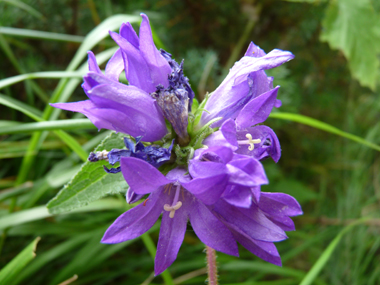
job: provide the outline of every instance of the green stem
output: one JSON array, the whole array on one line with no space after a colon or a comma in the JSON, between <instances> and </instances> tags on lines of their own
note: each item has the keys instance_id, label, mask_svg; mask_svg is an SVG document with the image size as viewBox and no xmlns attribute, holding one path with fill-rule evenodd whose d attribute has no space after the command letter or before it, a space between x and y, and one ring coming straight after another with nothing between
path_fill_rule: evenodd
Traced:
<instances>
[{"instance_id":1,"label":"green stem","mask_svg":"<svg viewBox=\"0 0 380 285\"><path fill-rule=\"evenodd\" d=\"M142 241L144 242L145 246L154 260L155 258L156 252L156 248L153 241L147 232L141 236ZM166 270L160 275L162 275L162 279L163 278L166 285L174 285L173 279L172 278L168 270Z\"/></svg>"}]
</instances>

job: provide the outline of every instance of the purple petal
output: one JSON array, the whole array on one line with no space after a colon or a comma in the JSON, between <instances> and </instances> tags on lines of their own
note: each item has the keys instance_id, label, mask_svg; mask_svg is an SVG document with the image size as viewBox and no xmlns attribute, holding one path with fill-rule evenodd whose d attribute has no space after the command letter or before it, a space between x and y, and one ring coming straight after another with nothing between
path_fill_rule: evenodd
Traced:
<instances>
[{"instance_id":1,"label":"purple petal","mask_svg":"<svg viewBox=\"0 0 380 285\"><path fill-rule=\"evenodd\" d=\"M173 218L169 218L169 212L163 213L156 255L155 260L155 276L161 273L166 269L174 262L176 258L181 245L183 241L186 230L187 224L187 214L181 210L177 210Z\"/></svg>"},{"instance_id":2,"label":"purple petal","mask_svg":"<svg viewBox=\"0 0 380 285\"><path fill-rule=\"evenodd\" d=\"M238 150L236 150L236 153L251 156L258 160L266 159L269 155L277 163L281 156L281 149L280 144L277 137L275 133L272 129L268 127L263 125L252 127L237 132L237 140L246 140L246 134L251 134L253 139L259 139L262 141L258 144L255 144L254 150L250 151L247 145L240 145Z\"/></svg>"},{"instance_id":3,"label":"purple petal","mask_svg":"<svg viewBox=\"0 0 380 285\"><path fill-rule=\"evenodd\" d=\"M132 26L129 22L122 24L119 31L120 36L121 36L124 38L137 49L139 49L139 39L135 31Z\"/></svg>"},{"instance_id":4,"label":"purple petal","mask_svg":"<svg viewBox=\"0 0 380 285\"><path fill-rule=\"evenodd\" d=\"M201 153L200 158L202 160L206 161L210 161L222 163L228 163L233 157L233 153L232 149L228 147L221 146L219 147L213 147L205 150Z\"/></svg>"},{"instance_id":5,"label":"purple petal","mask_svg":"<svg viewBox=\"0 0 380 285\"><path fill-rule=\"evenodd\" d=\"M230 204L237 207L249 208L251 206L252 202L252 192L250 188L248 187L241 186L235 185L229 185L223 195L223 199L229 203Z\"/></svg>"},{"instance_id":6,"label":"purple petal","mask_svg":"<svg viewBox=\"0 0 380 285\"><path fill-rule=\"evenodd\" d=\"M257 46L252 42L251 42L245 54L245 56L258 57L262 57L266 55L266 53L258 46Z\"/></svg>"},{"instance_id":7,"label":"purple petal","mask_svg":"<svg viewBox=\"0 0 380 285\"><path fill-rule=\"evenodd\" d=\"M230 161L229 165L239 169L243 172L247 174L252 182L252 183L245 185L246 186L256 186L269 183L265 173L265 171L261 163L258 161L250 157L246 157L246 158ZM228 169L236 171L236 175L240 175L233 179L236 180L240 179L237 177L242 176L241 172L237 172L236 170L231 167ZM239 184L238 181L235 183ZM245 184L241 184L239 185L244 185Z\"/></svg>"},{"instance_id":8,"label":"purple petal","mask_svg":"<svg viewBox=\"0 0 380 285\"><path fill-rule=\"evenodd\" d=\"M166 174L166 178L170 180L170 181L174 181L178 182L182 184L183 183L189 182L191 179L191 178L188 173L188 170L183 168L178 167L174 169L173 169Z\"/></svg>"},{"instance_id":9,"label":"purple petal","mask_svg":"<svg viewBox=\"0 0 380 285\"><path fill-rule=\"evenodd\" d=\"M228 176L225 174L220 174L220 175L202 178L197 178L190 181L186 183L182 183L183 186L197 198L207 205L214 204L221 196L225 188L228 181Z\"/></svg>"},{"instance_id":10,"label":"purple petal","mask_svg":"<svg viewBox=\"0 0 380 285\"><path fill-rule=\"evenodd\" d=\"M123 113L113 109L102 108L98 108L94 103L89 100L76 102L68 103L59 103L51 104L51 106L65 110L82 113L99 129L106 129L113 130L124 133L127 133L131 130L124 128L130 124L134 123Z\"/></svg>"},{"instance_id":11,"label":"purple petal","mask_svg":"<svg viewBox=\"0 0 380 285\"><path fill-rule=\"evenodd\" d=\"M204 161L194 160L194 159L190 161L189 168L189 172L191 176L195 178L202 177L206 177L213 176L221 174L226 174L228 170L227 171L227 167L224 164L215 162L208 161Z\"/></svg>"},{"instance_id":12,"label":"purple petal","mask_svg":"<svg viewBox=\"0 0 380 285\"><path fill-rule=\"evenodd\" d=\"M103 237L101 242L110 244L123 242L129 240L133 239L140 236L151 228L157 220L163 210L163 206L167 201L162 199L169 197L166 195L162 195L162 189L151 194L145 204L140 204L126 212L117 218L113 224L108 228Z\"/></svg>"},{"instance_id":13,"label":"purple petal","mask_svg":"<svg viewBox=\"0 0 380 285\"><path fill-rule=\"evenodd\" d=\"M119 77L121 73L124 69L124 62L121 49L118 49L114 54L110 60L108 62L105 69L105 75L110 79L115 81L119 81Z\"/></svg>"},{"instance_id":14,"label":"purple petal","mask_svg":"<svg viewBox=\"0 0 380 285\"><path fill-rule=\"evenodd\" d=\"M269 115L274 105L276 99L279 86L253 99L247 104L244 107L240 112L236 120L236 124L241 130L246 128L265 121Z\"/></svg>"},{"instance_id":15,"label":"purple petal","mask_svg":"<svg viewBox=\"0 0 380 285\"><path fill-rule=\"evenodd\" d=\"M224 219L227 226L232 225L232 226L248 236L253 239L270 242L281 241L287 238L285 232L279 227L272 222L252 203L251 209L237 208L229 204L221 199L215 205L214 210Z\"/></svg>"},{"instance_id":16,"label":"purple petal","mask_svg":"<svg viewBox=\"0 0 380 285\"><path fill-rule=\"evenodd\" d=\"M238 256L238 248L236 243L231 233L225 225L217 218L216 218L208 208L200 202L194 201L192 204L192 208L190 212L190 221L193 229L196 234L201 241L208 246L218 251L231 255Z\"/></svg>"},{"instance_id":17,"label":"purple petal","mask_svg":"<svg viewBox=\"0 0 380 285\"><path fill-rule=\"evenodd\" d=\"M287 194L282 193L278 193L262 192L259 204L259 208L270 215L298 216L303 214L301 207L295 198Z\"/></svg>"},{"instance_id":18,"label":"purple petal","mask_svg":"<svg viewBox=\"0 0 380 285\"><path fill-rule=\"evenodd\" d=\"M230 164L227 165L227 166L229 177L229 183L231 184L240 185L244 186L251 187L263 184L262 181L263 181L260 176L258 180L257 177L248 174L242 170L240 168Z\"/></svg>"},{"instance_id":19,"label":"purple petal","mask_svg":"<svg viewBox=\"0 0 380 285\"><path fill-rule=\"evenodd\" d=\"M146 61L148 66L150 70L150 75L154 85L156 86L159 84L163 85L165 88L169 85L168 76L172 71L170 65L157 49L154 43L148 17L144 14L141 14L142 18L143 18L140 26L140 30L139 34L140 38L140 49L141 53Z\"/></svg>"},{"instance_id":20,"label":"purple petal","mask_svg":"<svg viewBox=\"0 0 380 285\"><path fill-rule=\"evenodd\" d=\"M255 240L250 238L246 235L233 231L232 231L235 238L239 243L252 253L262 259L273 264L280 266L282 265L281 258L274 244L270 242L266 242Z\"/></svg>"},{"instance_id":21,"label":"purple petal","mask_svg":"<svg viewBox=\"0 0 380 285\"><path fill-rule=\"evenodd\" d=\"M161 113L157 108L155 100L142 90L135 87L121 84L110 80L102 76L90 72L86 78L103 84L97 86L86 92L92 102L101 108L107 108L117 110L120 112L124 113L123 118L128 118L128 124L124 125L123 129L125 133L127 133L135 137L139 136L143 136L143 141L153 141L161 139L167 132L165 121ZM118 117L115 116L114 121L118 121ZM107 84L107 79L110 84Z\"/></svg>"},{"instance_id":22,"label":"purple petal","mask_svg":"<svg viewBox=\"0 0 380 285\"><path fill-rule=\"evenodd\" d=\"M226 139L221 130L217 131L208 136L202 143L204 145L208 146L209 148L213 147L217 147L221 146L228 147L235 150L238 148L235 146L230 144Z\"/></svg>"},{"instance_id":23,"label":"purple petal","mask_svg":"<svg viewBox=\"0 0 380 285\"><path fill-rule=\"evenodd\" d=\"M132 204L138 201L144 197L144 194L137 194L129 187L127 192L126 195L126 200L128 204Z\"/></svg>"},{"instance_id":24,"label":"purple petal","mask_svg":"<svg viewBox=\"0 0 380 285\"><path fill-rule=\"evenodd\" d=\"M267 216L271 221L285 231L293 231L295 230L295 226L294 223L291 218L290 218L286 216Z\"/></svg>"},{"instance_id":25,"label":"purple petal","mask_svg":"<svg viewBox=\"0 0 380 285\"><path fill-rule=\"evenodd\" d=\"M136 194L145 194L150 193L156 190L161 186L162 186L167 184L171 182L157 169L148 163L140 159L131 157L122 157L120 163L123 175L126 181Z\"/></svg>"},{"instance_id":26,"label":"purple petal","mask_svg":"<svg viewBox=\"0 0 380 285\"><path fill-rule=\"evenodd\" d=\"M130 84L139 88L149 93L154 92L156 89L157 84L153 82L150 76L150 71L148 66L140 51L130 43L124 38L118 34L114 32L110 32L110 34L113 39L120 47L123 52L124 59L125 63L125 67L127 78Z\"/></svg>"},{"instance_id":27,"label":"purple petal","mask_svg":"<svg viewBox=\"0 0 380 285\"><path fill-rule=\"evenodd\" d=\"M236 137L236 127L235 123L232 119L228 119L230 120L225 121L221 127L220 130L227 141L232 145L236 147L238 147L238 145Z\"/></svg>"},{"instance_id":28,"label":"purple petal","mask_svg":"<svg viewBox=\"0 0 380 285\"><path fill-rule=\"evenodd\" d=\"M97 73L102 74L102 73L97 63L96 58L92 51L89 51L87 52L88 56L88 61L89 71Z\"/></svg>"}]
</instances>

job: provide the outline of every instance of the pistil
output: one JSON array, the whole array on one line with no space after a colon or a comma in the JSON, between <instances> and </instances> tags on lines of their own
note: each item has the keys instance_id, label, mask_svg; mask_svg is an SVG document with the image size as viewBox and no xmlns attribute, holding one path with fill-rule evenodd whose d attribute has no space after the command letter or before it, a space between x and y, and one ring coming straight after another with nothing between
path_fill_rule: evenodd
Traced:
<instances>
[{"instance_id":1,"label":"pistil","mask_svg":"<svg viewBox=\"0 0 380 285\"><path fill-rule=\"evenodd\" d=\"M181 186L182 185L178 184L176 190L173 202L171 206L169 204L165 204L164 206L164 210L170 212L169 217L172 218L174 217L175 211L181 208L182 204L182 202L180 201L178 201L181 188Z\"/></svg>"},{"instance_id":2,"label":"pistil","mask_svg":"<svg viewBox=\"0 0 380 285\"><path fill-rule=\"evenodd\" d=\"M238 144L241 145L249 145L248 149L251 151L255 150L254 149L254 144L258 144L261 143L261 139L252 139L252 135L248 133L247 135L246 133L246 138L249 140L244 140L238 141Z\"/></svg>"}]
</instances>

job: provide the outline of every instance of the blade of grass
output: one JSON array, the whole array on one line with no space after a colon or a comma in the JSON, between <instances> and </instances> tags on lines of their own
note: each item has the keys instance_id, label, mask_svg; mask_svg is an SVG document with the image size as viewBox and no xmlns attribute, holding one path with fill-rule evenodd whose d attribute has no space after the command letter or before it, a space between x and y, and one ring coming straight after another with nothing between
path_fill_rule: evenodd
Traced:
<instances>
[{"instance_id":1,"label":"blade of grass","mask_svg":"<svg viewBox=\"0 0 380 285\"><path fill-rule=\"evenodd\" d=\"M45 17L38 11L29 5L19 0L0 0L0 2L4 2L10 4L26 11L31 15L41 20L45 20Z\"/></svg>"},{"instance_id":2,"label":"blade of grass","mask_svg":"<svg viewBox=\"0 0 380 285\"><path fill-rule=\"evenodd\" d=\"M44 120L40 118L40 117L36 115L37 111L34 110L34 108L27 105L19 101L9 97L0 95L0 104L2 104L22 112L38 122L42 122ZM86 161L88 156L87 152L83 150L81 146L73 137L61 130L57 130L53 132L75 152L77 153L80 158L84 161Z\"/></svg>"},{"instance_id":3,"label":"blade of grass","mask_svg":"<svg viewBox=\"0 0 380 285\"><path fill-rule=\"evenodd\" d=\"M20 284L23 280L42 268L42 267L63 255L68 252L69 252L85 242L93 235L93 232L89 232L87 233L81 234L69 239L50 249L46 251L41 254L39 254L35 261L22 271L19 276L18 275L14 281L14 284Z\"/></svg>"},{"instance_id":4,"label":"blade of grass","mask_svg":"<svg viewBox=\"0 0 380 285\"><path fill-rule=\"evenodd\" d=\"M38 241L39 243L40 237L38 237L31 243L0 271L0 284L12 284L13 281L28 263L36 256L35 252Z\"/></svg>"},{"instance_id":5,"label":"blade of grass","mask_svg":"<svg viewBox=\"0 0 380 285\"><path fill-rule=\"evenodd\" d=\"M37 131L56 130L65 130L88 129L97 129L90 120L86 119L71 119L69 120L50 121L31 123L27 123L19 125L14 126L2 127L0 130L0 135L4 134L8 134L25 133Z\"/></svg>"},{"instance_id":6,"label":"blade of grass","mask_svg":"<svg viewBox=\"0 0 380 285\"><path fill-rule=\"evenodd\" d=\"M50 71L46 72L39 72L24 74L19 75L11 77L10 77L0 80L0 89L28 79L45 78L82 78L85 73L86 72L76 71L69 72L67 71Z\"/></svg>"},{"instance_id":7,"label":"blade of grass","mask_svg":"<svg viewBox=\"0 0 380 285\"><path fill-rule=\"evenodd\" d=\"M7 215L0 218L0 230L6 228L11 227L38 220L47 218L53 216L53 215L48 212L46 206L39 206L33 208L12 213ZM98 211L123 208L125 206L125 202L117 199L108 198L93 202L88 205L78 209L74 210L67 214L81 212L87 212Z\"/></svg>"},{"instance_id":8,"label":"blade of grass","mask_svg":"<svg viewBox=\"0 0 380 285\"><path fill-rule=\"evenodd\" d=\"M0 34L7 35L23 37L39 39L50 40L59 41L70 42L79 43L83 42L83 41L85 37L81 36L64 34L49 32L33 30L16 28L10 27L0 27Z\"/></svg>"},{"instance_id":9,"label":"blade of grass","mask_svg":"<svg viewBox=\"0 0 380 285\"><path fill-rule=\"evenodd\" d=\"M329 259L337 246L344 235L345 234L355 226L364 223L368 220L367 218L363 218L345 227L333 240L326 249L325 249L316 262L310 270L302 280L300 284L301 285L308 285L313 284L314 281Z\"/></svg>"},{"instance_id":10,"label":"blade of grass","mask_svg":"<svg viewBox=\"0 0 380 285\"><path fill-rule=\"evenodd\" d=\"M19 111L23 113L31 118L36 121L42 121L41 117L42 113L37 109L33 107L15 99L8 96L7 96L0 94L0 104L4 105L8 107Z\"/></svg>"},{"instance_id":11,"label":"blade of grass","mask_svg":"<svg viewBox=\"0 0 380 285\"><path fill-rule=\"evenodd\" d=\"M303 115L290 113L286 113L276 112L269 115L270 118L274 118L296 122L306 125L328 132L335 134L354 141L376 150L380 152L380 146L363 139L355 135L342 131L339 129L326 123L320 121Z\"/></svg>"}]
</instances>

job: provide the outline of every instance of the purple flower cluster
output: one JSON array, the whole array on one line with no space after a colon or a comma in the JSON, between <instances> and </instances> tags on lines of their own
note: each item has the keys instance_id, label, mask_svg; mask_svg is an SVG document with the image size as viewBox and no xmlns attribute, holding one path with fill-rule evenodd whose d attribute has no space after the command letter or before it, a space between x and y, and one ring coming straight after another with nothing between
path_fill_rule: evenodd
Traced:
<instances>
[{"instance_id":1,"label":"purple flower cluster","mask_svg":"<svg viewBox=\"0 0 380 285\"><path fill-rule=\"evenodd\" d=\"M302 214L301 207L295 199L287 194L262 192L260 186L269 183L260 160L270 157L277 163L282 153L277 136L269 127L259 124L265 121L274 107L280 107L282 102L277 99L278 86L273 88L273 78L267 76L264 70L274 68L294 58L293 53L276 49L267 54L257 46L251 43L244 57L237 61L221 85L196 108L192 108L194 94L183 72L183 62L178 65L167 52L157 50L154 44L148 18L143 14L139 37L128 22L122 25L119 33L109 32L119 48L107 64L104 75L99 68L93 53L89 52L89 71L82 86L89 99L81 102L52 104L57 108L84 113L97 127L124 133L136 138L134 143L131 139L125 138L126 149L118 149L90 155L89 161L108 159L111 165L120 162L120 166L105 170L114 173L121 171L129 186L127 201L133 203L144 197L144 201L120 216L109 228L102 239L103 243L118 243L138 237L150 229L162 214L162 218L155 263L155 275L160 274L174 262L185 235L189 220L192 228L201 241L208 246L224 253L238 256L237 242L262 259L281 266L281 260L274 243L287 238L285 231L296 230L290 217ZM129 85L119 83L119 77L124 69Z\"/></svg>"}]
</instances>

